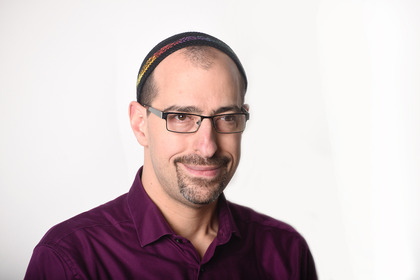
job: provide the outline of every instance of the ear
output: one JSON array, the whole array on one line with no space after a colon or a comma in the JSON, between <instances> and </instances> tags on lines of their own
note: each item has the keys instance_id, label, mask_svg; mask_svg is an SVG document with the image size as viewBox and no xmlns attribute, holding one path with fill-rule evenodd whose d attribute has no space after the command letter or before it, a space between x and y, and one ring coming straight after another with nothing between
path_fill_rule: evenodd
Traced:
<instances>
[{"instance_id":1,"label":"ear","mask_svg":"<svg viewBox=\"0 0 420 280\"><path fill-rule=\"evenodd\" d=\"M138 143L145 147L148 145L147 136L147 121L146 123L147 113L146 108L145 108L137 102L136 101L132 101L129 106L129 112L130 124Z\"/></svg>"}]
</instances>

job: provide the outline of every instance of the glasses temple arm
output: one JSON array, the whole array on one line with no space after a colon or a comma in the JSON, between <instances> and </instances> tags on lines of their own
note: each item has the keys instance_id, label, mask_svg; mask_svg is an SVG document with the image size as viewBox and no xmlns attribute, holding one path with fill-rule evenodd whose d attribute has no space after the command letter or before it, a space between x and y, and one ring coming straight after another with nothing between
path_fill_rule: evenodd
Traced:
<instances>
[{"instance_id":1,"label":"glasses temple arm","mask_svg":"<svg viewBox=\"0 0 420 280\"><path fill-rule=\"evenodd\" d=\"M163 119L164 119L164 112L158 110L150 106L144 105L148 108L146 109L160 118Z\"/></svg>"}]
</instances>

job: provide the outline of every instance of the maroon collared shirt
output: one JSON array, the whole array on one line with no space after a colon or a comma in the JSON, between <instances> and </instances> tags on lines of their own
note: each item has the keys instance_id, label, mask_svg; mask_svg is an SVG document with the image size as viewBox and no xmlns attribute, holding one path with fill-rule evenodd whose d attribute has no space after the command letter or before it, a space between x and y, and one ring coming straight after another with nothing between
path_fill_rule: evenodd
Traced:
<instances>
[{"instance_id":1,"label":"maroon collared shirt","mask_svg":"<svg viewBox=\"0 0 420 280\"><path fill-rule=\"evenodd\" d=\"M110 202L68 220L51 228L35 248L24 279L201 279L317 279L314 262L305 240L290 226L267 216L257 213L251 209L228 202L223 195L219 198L219 227L217 236L207 250L202 259L188 240L174 233L155 204L150 199L141 185L141 168L129 192Z\"/></svg>"}]
</instances>

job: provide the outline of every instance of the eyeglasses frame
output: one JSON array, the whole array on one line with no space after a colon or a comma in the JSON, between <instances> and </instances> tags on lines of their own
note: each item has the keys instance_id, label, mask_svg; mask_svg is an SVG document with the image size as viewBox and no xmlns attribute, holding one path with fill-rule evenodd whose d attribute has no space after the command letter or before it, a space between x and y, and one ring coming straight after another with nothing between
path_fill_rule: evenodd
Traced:
<instances>
[{"instance_id":1,"label":"eyeglasses frame","mask_svg":"<svg viewBox=\"0 0 420 280\"><path fill-rule=\"evenodd\" d=\"M245 115L245 124L249 119L250 115L248 111L243 107L240 108L242 112L238 113L219 114L217 115L209 116L205 116L197 114L190 113L176 112L164 112L152 107L153 106L143 104L142 106L146 108L147 110L155 115L160 118L165 120L166 124L166 127L167 131L175 133L185 134L189 134L197 132L199 129L203 120L207 118L211 120L212 125L216 132L222 134L232 134L241 133L245 130L246 126L246 124L243 130L235 132L221 132L217 130L214 120L215 117L219 117L229 115ZM197 116L201 118L198 126L196 130L194 131L186 132L182 132L170 130L168 128L167 116L170 114L181 114Z\"/></svg>"}]
</instances>

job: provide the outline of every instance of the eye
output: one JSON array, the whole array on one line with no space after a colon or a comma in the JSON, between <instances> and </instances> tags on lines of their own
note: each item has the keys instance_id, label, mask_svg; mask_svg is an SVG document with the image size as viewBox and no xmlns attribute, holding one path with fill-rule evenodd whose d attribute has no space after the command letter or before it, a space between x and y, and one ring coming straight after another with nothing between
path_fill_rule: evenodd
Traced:
<instances>
[{"instance_id":1,"label":"eye","mask_svg":"<svg viewBox=\"0 0 420 280\"><path fill-rule=\"evenodd\" d=\"M191 121L192 117L191 115L182 113L170 113L172 114L168 115L168 120L174 122L178 122L178 123Z\"/></svg>"},{"instance_id":2,"label":"eye","mask_svg":"<svg viewBox=\"0 0 420 280\"><path fill-rule=\"evenodd\" d=\"M224 115L221 119L225 122L232 122L236 121L236 116L234 115Z\"/></svg>"},{"instance_id":3,"label":"eye","mask_svg":"<svg viewBox=\"0 0 420 280\"><path fill-rule=\"evenodd\" d=\"M180 121L185 121L187 119L187 115L183 114L177 114L173 117L177 120Z\"/></svg>"}]
</instances>

